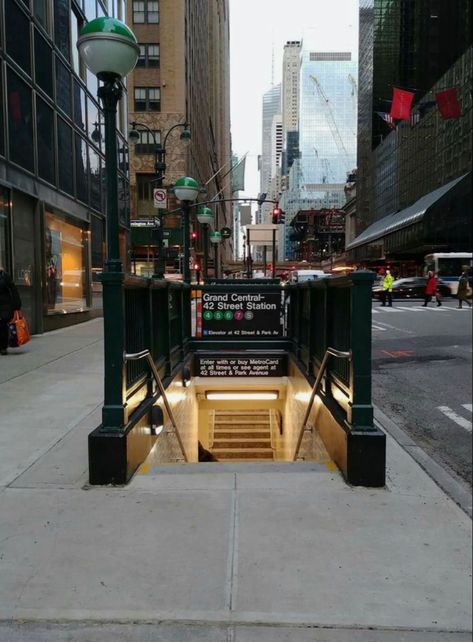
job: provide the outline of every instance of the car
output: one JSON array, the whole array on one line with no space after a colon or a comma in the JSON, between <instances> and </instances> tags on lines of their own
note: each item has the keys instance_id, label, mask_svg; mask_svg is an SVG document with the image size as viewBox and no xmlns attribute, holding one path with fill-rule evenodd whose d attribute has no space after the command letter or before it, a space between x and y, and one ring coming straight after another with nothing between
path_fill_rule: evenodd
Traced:
<instances>
[{"instance_id":1,"label":"car","mask_svg":"<svg viewBox=\"0 0 473 642\"><path fill-rule=\"evenodd\" d=\"M392 294L393 298L402 298L423 299L425 295L425 291L427 279L424 277L412 277L394 280ZM447 283L440 280L438 280L438 289L442 297L451 296L451 291ZM372 296L376 299L381 299L381 295L383 291L382 282L376 284L372 290Z\"/></svg>"}]
</instances>

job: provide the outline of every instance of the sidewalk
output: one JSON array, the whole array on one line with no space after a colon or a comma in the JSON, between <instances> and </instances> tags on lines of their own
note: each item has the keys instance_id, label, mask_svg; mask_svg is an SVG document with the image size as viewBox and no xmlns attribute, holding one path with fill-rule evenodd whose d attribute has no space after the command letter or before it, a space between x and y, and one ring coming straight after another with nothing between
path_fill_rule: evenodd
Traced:
<instances>
[{"instance_id":1,"label":"sidewalk","mask_svg":"<svg viewBox=\"0 0 473 642\"><path fill-rule=\"evenodd\" d=\"M126 488L87 487L87 434L100 423L103 384L101 320L97 320L34 338L21 352L0 359L0 642L118 642L227 641L242 642L464 642L472 640L471 521L396 441L388 436L388 483L385 490L350 488L338 473L313 464L223 465L208 464L163 466L146 475L138 474Z\"/></svg>"}]
</instances>

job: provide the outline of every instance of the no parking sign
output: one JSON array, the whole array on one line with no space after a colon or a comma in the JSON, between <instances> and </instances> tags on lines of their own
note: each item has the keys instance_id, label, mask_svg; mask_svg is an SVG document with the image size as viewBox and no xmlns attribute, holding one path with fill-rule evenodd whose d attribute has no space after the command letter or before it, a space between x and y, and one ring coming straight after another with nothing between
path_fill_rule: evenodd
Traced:
<instances>
[{"instance_id":1,"label":"no parking sign","mask_svg":"<svg viewBox=\"0 0 473 642\"><path fill-rule=\"evenodd\" d=\"M166 189L158 188L153 189L153 203L155 208L162 209L167 209L167 196Z\"/></svg>"}]
</instances>

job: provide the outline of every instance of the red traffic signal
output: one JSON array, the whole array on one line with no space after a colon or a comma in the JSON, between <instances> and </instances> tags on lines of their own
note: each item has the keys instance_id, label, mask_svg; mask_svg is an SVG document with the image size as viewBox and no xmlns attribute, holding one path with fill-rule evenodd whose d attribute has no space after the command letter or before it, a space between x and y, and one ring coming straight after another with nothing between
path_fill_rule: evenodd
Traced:
<instances>
[{"instance_id":1,"label":"red traffic signal","mask_svg":"<svg viewBox=\"0 0 473 642\"><path fill-rule=\"evenodd\" d=\"M274 208L272 211L272 223L274 224L278 224L281 216L281 209L279 208Z\"/></svg>"}]
</instances>

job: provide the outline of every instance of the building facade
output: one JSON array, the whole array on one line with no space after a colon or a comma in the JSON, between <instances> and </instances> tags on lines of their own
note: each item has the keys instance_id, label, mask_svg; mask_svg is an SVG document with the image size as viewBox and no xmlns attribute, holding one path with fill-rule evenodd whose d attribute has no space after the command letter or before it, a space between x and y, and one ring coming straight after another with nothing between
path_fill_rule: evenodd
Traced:
<instances>
[{"instance_id":1,"label":"building facade","mask_svg":"<svg viewBox=\"0 0 473 642\"><path fill-rule=\"evenodd\" d=\"M276 84L263 94L262 115L262 152L260 160L260 193L266 194L268 199L271 188L271 180L274 173L274 166L275 154L273 154L273 142L276 136L272 134L275 130L275 123L281 122L281 84ZM272 204L264 203L258 210L256 214L256 224L267 222L269 216L272 209Z\"/></svg>"},{"instance_id":2,"label":"building facade","mask_svg":"<svg viewBox=\"0 0 473 642\"><path fill-rule=\"evenodd\" d=\"M178 0L132 0L128 6L128 23L137 36L141 51L140 60L129 81L129 120L136 123L143 139L130 152L131 211L133 219L152 219L157 212L153 205L153 190L156 186L155 177L155 144L165 144L165 158L166 168L163 185L170 188L180 176L191 176L207 190L207 200L217 197L221 199L231 197L231 176L224 177L231 165L229 94L229 19L228 0ZM182 235L179 203L169 194L164 221L164 242L167 247L167 268L182 271L179 260L182 255ZM143 234L140 227L140 233L134 235L134 262L138 273L147 274L153 272L152 259L156 251L156 243L150 229ZM232 227L233 220L231 203L213 206L215 228ZM202 237L193 211L190 222L194 231L193 255L197 265L202 251ZM175 125L186 123L190 125L191 139L187 145L179 138L183 128L177 127L170 131ZM231 241L225 241L221 248L221 262L231 258L233 251Z\"/></svg>"},{"instance_id":3,"label":"building facade","mask_svg":"<svg viewBox=\"0 0 473 642\"><path fill-rule=\"evenodd\" d=\"M32 332L39 332L88 319L101 312L101 288L95 277L102 271L105 243L105 173L103 117L97 98L97 80L85 67L79 58L76 43L81 28L88 20L107 15L107 6L113 16L125 21L125 0L105 3L99 0L8 0L0 5L0 263L13 277L22 298L24 311ZM126 97L119 106L117 133L119 153L119 212L122 262L127 265L126 234L129 217Z\"/></svg>"},{"instance_id":4,"label":"building facade","mask_svg":"<svg viewBox=\"0 0 473 642\"><path fill-rule=\"evenodd\" d=\"M363 0L360 9L360 61L364 61L359 77L358 158L356 205L356 223L357 237L347 244L353 262L375 263L398 260L411 263L411 269L420 269L425 254L431 251L456 251L471 247L471 183L473 119L472 110L472 6L466 2L450 3L415 1L405 3ZM390 110L393 86L406 89L415 93L410 121L398 121L395 126L387 124L382 115ZM436 105L436 93L454 87L462 112L459 118L443 119Z\"/></svg>"}]
</instances>

